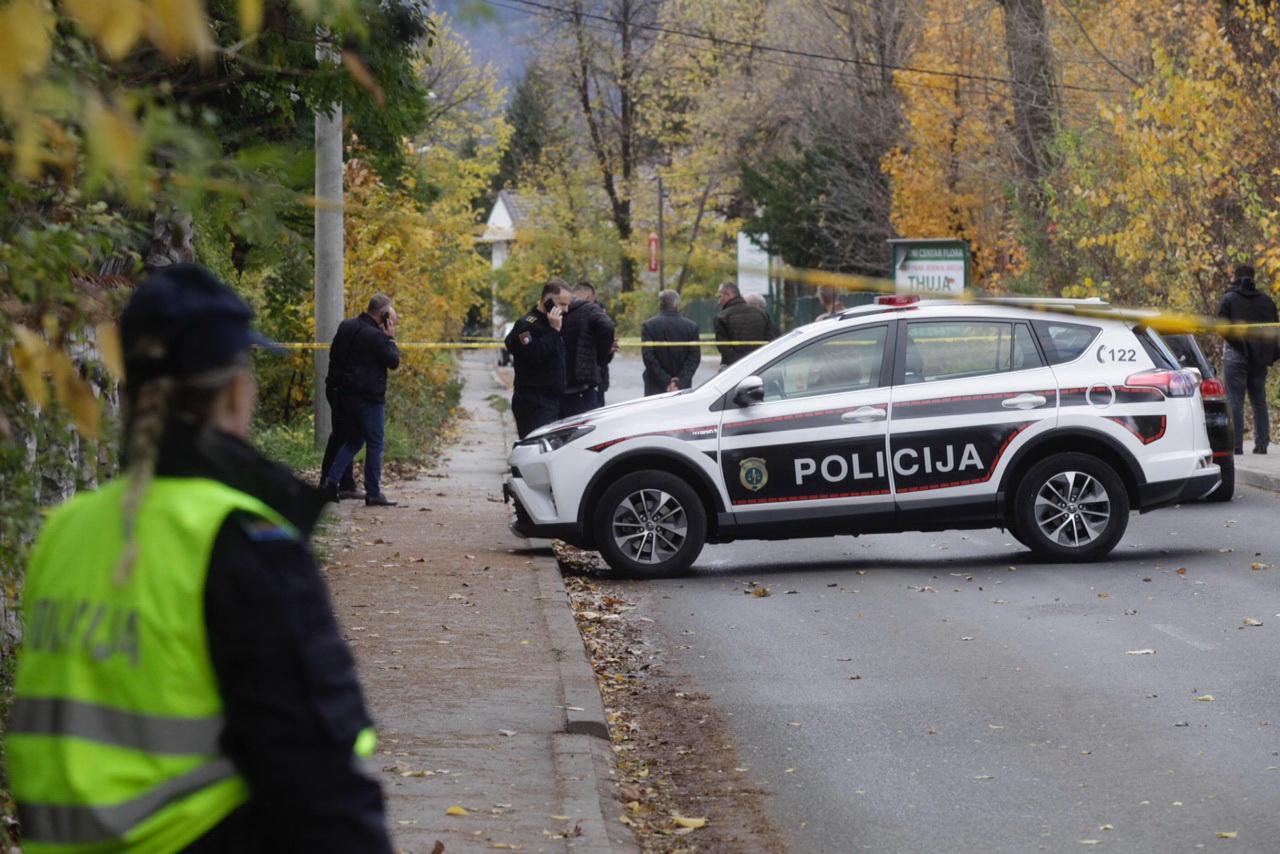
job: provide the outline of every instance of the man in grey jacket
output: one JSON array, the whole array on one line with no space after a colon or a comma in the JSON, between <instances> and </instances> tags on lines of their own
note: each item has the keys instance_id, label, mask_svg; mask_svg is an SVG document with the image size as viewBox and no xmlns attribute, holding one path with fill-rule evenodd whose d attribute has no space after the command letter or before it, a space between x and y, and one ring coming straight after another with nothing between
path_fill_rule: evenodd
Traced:
<instances>
[{"instance_id":1,"label":"man in grey jacket","mask_svg":"<svg viewBox=\"0 0 1280 854\"><path fill-rule=\"evenodd\" d=\"M700 362L699 331L696 322L682 316L678 311L680 296L675 290L663 290L659 295L659 314L642 323L641 342L693 342L691 347L641 347L644 366L643 378L646 396L689 388Z\"/></svg>"}]
</instances>

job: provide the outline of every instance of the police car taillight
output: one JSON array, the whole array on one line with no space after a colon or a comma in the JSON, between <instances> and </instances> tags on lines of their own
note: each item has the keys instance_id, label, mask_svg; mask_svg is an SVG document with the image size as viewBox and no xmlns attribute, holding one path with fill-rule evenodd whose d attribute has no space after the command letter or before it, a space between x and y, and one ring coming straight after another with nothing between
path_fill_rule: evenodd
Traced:
<instances>
[{"instance_id":1,"label":"police car taillight","mask_svg":"<svg viewBox=\"0 0 1280 854\"><path fill-rule=\"evenodd\" d=\"M1226 399L1225 387L1221 380L1215 377L1211 377L1203 380L1200 385L1201 395L1204 400L1215 401L1221 401Z\"/></svg>"},{"instance_id":2,"label":"police car taillight","mask_svg":"<svg viewBox=\"0 0 1280 854\"><path fill-rule=\"evenodd\" d=\"M1191 374L1177 370L1154 369L1129 376L1124 383L1128 386L1135 387L1149 387L1158 389L1167 397L1190 397L1194 395L1198 383Z\"/></svg>"},{"instance_id":3,"label":"police car taillight","mask_svg":"<svg viewBox=\"0 0 1280 854\"><path fill-rule=\"evenodd\" d=\"M918 295L907 295L896 294L892 295L880 295L875 298L875 302L879 305L900 307L905 306L912 305L919 302L920 298Z\"/></svg>"}]
</instances>

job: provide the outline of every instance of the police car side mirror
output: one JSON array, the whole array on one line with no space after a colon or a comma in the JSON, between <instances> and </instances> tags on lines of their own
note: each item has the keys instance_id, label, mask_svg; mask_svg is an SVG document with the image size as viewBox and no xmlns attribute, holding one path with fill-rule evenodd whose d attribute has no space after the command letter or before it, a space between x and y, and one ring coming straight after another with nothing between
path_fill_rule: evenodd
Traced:
<instances>
[{"instance_id":1,"label":"police car side mirror","mask_svg":"<svg viewBox=\"0 0 1280 854\"><path fill-rule=\"evenodd\" d=\"M740 382L734 391L733 400L737 406L743 407L763 402L765 393L763 380L758 376L749 376Z\"/></svg>"}]
</instances>

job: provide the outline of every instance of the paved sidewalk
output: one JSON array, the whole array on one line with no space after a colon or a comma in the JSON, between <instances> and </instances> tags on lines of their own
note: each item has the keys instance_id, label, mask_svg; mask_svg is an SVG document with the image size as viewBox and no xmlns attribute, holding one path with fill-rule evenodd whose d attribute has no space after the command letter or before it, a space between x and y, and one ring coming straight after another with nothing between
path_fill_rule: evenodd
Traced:
<instances>
[{"instance_id":1,"label":"paved sidewalk","mask_svg":"<svg viewBox=\"0 0 1280 854\"><path fill-rule=\"evenodd\" d=\"M1237 483L1268 490L1280 492L1280 446L1272 444L1267 455L1255 455L1249 450L1253 445L1246 443L1245 453L1234 457Z\"/></svg>"},{"instance_id":2,"label":"paved sidewalk","mask_svg":"<svg viewBox=\"0 0 1280 854\"><path fill-rule=\"evenodd\" d=\"M401 851L428 854L442 841L445 853L502 850L600 852L632 850L629 832L616 819L622 808L614 801L611 752L598 691L566 599L560 575L549 550L535 550L507 530L508 507L501 503L501 478L514 430L509 417L494 409L487 397L507 393L495 380L486 354L473 354L463 361L464 388L460 434L435 472L419 480L391 485L387 491L402 504L396 508L367 508L355 501L340 504L327 538L328 574L337 614L354 649L381 741L374 761L388 797L391 828ZM457 806L467 814L447 814Z\"/></svg>"}]
</instances>

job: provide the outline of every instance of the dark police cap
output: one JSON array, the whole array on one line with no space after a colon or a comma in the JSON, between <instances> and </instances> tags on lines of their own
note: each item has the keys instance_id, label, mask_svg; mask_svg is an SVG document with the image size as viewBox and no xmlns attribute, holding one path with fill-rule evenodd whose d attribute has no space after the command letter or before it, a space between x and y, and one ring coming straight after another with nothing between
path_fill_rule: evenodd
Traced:
<instances>
[{"instance_id":1,"label":"dark police cap","mask_svg":"<svg viewBox=\"0 0 1280 854\"><path fill-rule=\"evenodd\" d=\"M254 344L271 345L251 328L252 310L238 295L204 268L194 264L178 264L159 269L135 289L121 317L121 335L128 381L135 383L161 376L188 377L231 364Z\"/></svg>"}]
</instances>

